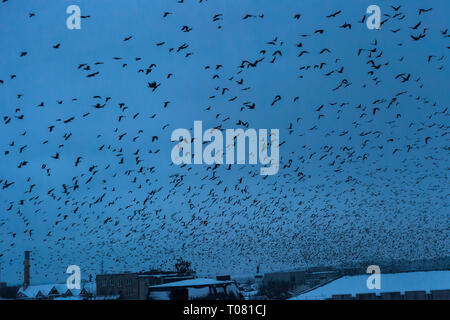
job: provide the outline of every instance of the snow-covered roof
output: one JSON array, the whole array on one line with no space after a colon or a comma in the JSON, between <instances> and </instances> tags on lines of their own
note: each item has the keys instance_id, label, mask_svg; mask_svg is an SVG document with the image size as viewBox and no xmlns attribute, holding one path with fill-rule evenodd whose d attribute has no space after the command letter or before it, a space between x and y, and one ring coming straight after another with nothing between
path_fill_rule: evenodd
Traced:
<instances>
[{"instance_id":1,"label":"snow-covered roof","mask_svg":"<svg viewBox=\"0 0 450 320\"><path fill-rule=\"evenodd\" d=\"M58 294L65 294L68 290L67 285L65 284L44 284L40 285L32 285L28 286L24 291L22 287L18 290L18 294L23 295L29 298L34 298L40 295L45 296L45 297L49 295L52 290L54 289L56 290Z\"/></svg>"},{"instance_id":2,"label":"snow-covered roof","mask_svg":"<svg viewBox=\"0 0 450 320\"><path fill-rule=\"evenodd\" d=\"M190 279L181 281L171 282L159 285L150 286L150 288L155 288L174 287L186 287L205 286L227 284L234 283L231 281L220 281L215 279L205 278L196 278L194 279Z\"/></svg>"},{"instance_id":3,"label":"snow-covered roof","mask_svg":"<svg viewBox=\"0 0 450 320\"><path fill-rule=\"evenodd\" d=\"M88 293L95 294L96 292L96 283L83 283L81 289L68 289L66 284L52 284L32 285L28 286L24 291L22 287L19 289L17 294L29 298L35 298L39 296L48 297L50 293L53 289L57 291L54 293L58 295L67 294L75 296L79 296L83 290Z\"/></svg>"},{"instance_id":4,"label":"snow-covered roof","mask_svg":"<svg viewBox=\"0 0 450 320\"><path fill-rule=\"evenodd\" d=\"M335 295L351 294L353 297L357 294L375 293L378 295L384 292L399 292L403 294L406 291L424 291L428 293L432 290L446 290L450 289L450 270L444 271L411 272L399 273L395 273L385 274L381 273L381 289L368 289L366 284L369 274L352 276L344 276L329 283L290 299L291 300L319 300L328 299Z\"/></svg>"},{"instance_id":5,"label":"snow-covered roof","mask_svg":"<svg viewBox=\"0 0 450 320\"><path fill-rule=\"evenodd\" d=\"M70 291L67 286L67 284L55 284L54 286L59 294L65 294L66 292Z\"/></svg>"},{"instance_id":6,"label":"snow-covered roof","mask_svg":"<svg viewBox=\"0 0 450 320\"><path fill-rule=\"evenodd\" d=\"M84 288L85 289L87 293L94 294L95 296L96 292L96 283L94 282L88 282L83 284L82 283L82 288Z\"/></svg>"},{"instance_id":7,"label":"snow-covered roof","mask_svg":"<svg viewBox=\"0 0 450 320\"><path fill-rule=\"evenodd\" d=\"M71 292L73 296L78 296L81 294L95 294L96 292L96 283L91 283L87 282L81 284L81 289L70 289L70 293Z\"/></svg>"}]
</instances>

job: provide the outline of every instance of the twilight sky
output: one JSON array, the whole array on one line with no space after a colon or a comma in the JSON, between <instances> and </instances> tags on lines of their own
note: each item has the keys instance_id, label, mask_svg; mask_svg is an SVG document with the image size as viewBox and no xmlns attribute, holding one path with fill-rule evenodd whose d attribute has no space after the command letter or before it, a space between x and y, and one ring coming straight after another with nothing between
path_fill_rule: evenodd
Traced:
<instances>
[{"instance_id":1,"label":"twilight sky","mask_svg":"<svg viewBox=\"0 0 450 320\"><path fill-rule=\"evenodd\" d=\"M178 256L189 260L200 275L253 273L260 264L262 272L316 265L337 265L363 261L377 262L393 259L418 259L449 256L448 145L448 53L449 49L448 16L450 2L442 0L424 4L418 1L379 2L383 23L381 30L369 30L361 20L372 1L200 1L40 1L10 0L0 3L0 137L0 281L22 283L23 250L32 250L32 283L65 281L67 265L80 265L83 277L99 273L102 262L107 272L171 269ZM274 176L259 176L260 165L178 166L171 163L171 132L178 128L192 129L195 120L201 120L205 128L247 128L280 130L280 171ZM66 8L73 3L81 7L81 30L68 30ZM154 91L147 85L153 82L160 84Z\"/></svg>"}]
</instances>

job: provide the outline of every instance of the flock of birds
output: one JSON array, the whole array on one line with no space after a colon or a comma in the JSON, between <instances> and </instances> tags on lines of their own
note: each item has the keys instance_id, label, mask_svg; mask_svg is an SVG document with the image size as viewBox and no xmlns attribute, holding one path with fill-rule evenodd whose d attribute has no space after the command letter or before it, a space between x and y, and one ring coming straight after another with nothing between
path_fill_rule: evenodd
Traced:
<instances>
[{"instance_id":1,"label":"flock of birds","mask_svg":"<svg viewBox=\"0 0 450 320\"><path fill-rule=\"evenodd\" d=\"M10 75L0 70L1 151L0 171L0 263L4 272L10 268L16 279L21 279L22 251L32 250L34 275L44 278L62 277L67 265L79 264L86 273L96 274L103 263L111 271L170 268L178 256L190 260L197 271L205 274L253 272L258 264L265 271L316 265L336 265L381 259L417 259L449 254L448 165L448 93L432 95L436 77L446 77L450 33L432 16L439 13L431 7L412 9L413 4L383 7L381 30L371 31L365 27L365 14L355 18L344 9L324 12L314 25L301 24L311 12L277 13L282 22L272 23L271 32L255 36L251 45L238 47L239 61L215 61L210 51L202 52L196 49L200 31L187 22L182 6L188 1L179 0L176 9L159 12L161 23L172 24L187 41L175 44L169 38L155 41L138 55L123 53L140 35L114 36L117 52L93 61L86 52L85 58L70 65L70 74L84 89L52 101L52 83L39 84L40 100L27 100L27 88L17 89L13 82L27 77L26 69ZM185 97L170 85L184 73L195 73L185 85L191 88L201 87L209 93L199 98L206 103L197 111L217 129L271 127L280 129L280 170L276 176L260 176L259 165L173 165L170 159L170 132L181 123L191 127L196 118L183 110L183 103L205 91L192 91ZM113 89L106 94L99 84L112 76L139 82L138 98L143 104L129 102L131 93ZM246 30L274 17L274 12L239 12L239 36L251 37ZM227 32L226 13L215 12L207 23L210 34ZM36 53L24 43L12 64L18 67ZM69 55L62 39L46 49L52 54ZM26 15L26 25L40 18L37 10ZM171 68L173 58L182 60L186 68ZM83 21L95 22L96 13L88 13ZM295 29L291 38L278 29ZM197 6L214 6L211 2L200 0ZM10 1L3 0L0 10L5 10ZM273 117L274 125L259 119Z\"/></svg>"}]
</instances>

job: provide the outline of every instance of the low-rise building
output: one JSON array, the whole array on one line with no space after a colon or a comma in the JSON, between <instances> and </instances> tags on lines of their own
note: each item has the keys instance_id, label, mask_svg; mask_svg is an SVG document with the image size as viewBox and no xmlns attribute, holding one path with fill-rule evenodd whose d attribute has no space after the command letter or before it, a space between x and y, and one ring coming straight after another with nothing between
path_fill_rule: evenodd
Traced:
<instances>
[{"instance_id":1,"label":"low-rise building","mask_svg":"<svg viewBox=\"0 0 450 320\"><path fill-rule=\"evenodd\" d=\"M0 282L0 299L14 299L16 298L16 294L19 288L19 286L8 286L6 282Z\"/></svg>"},{"instance_id":2,"label":"low-rise building","mask_svg":"<svg viewBox=\"0 0 450 320\"><path fill-rule=\"evenodd\" d=\"M89 283L83 283L82 288L78 289L68 289L67 284L50 284L32 285L25 287L20 287L16 295L16 299L31 300L50 300L57 299L59 300L63 298L66 299L77 299L82 300L91 298L95 293L95 284Z\"/></svg>"},{"instance_id":3,"label":"low-rise building","mask_svg":"<svg viewBox=\"0 0 450 320\"><path fill-rule=\"evenodd\" d=\"M340 275L339 271L331 268L327 268L312 268L308 269L268 273L264 274L263 283L266 286L272 283L286 283L291 285L295 287L301 286L307 288L315 286L330 280L336 278Z\"/></svg>"},{"instance_id":4,"label":"low-rise building","mask_svg":"<svg viewBox=\"0 0 450 320\"><path fill-rule=\"evenodd\" d=\"M158 271L154 270L147 272L130 273L108 274L101 274L96 276L97 299L101 299L103 297L111 297L128 300L143 300L147 299L149 286L158 285L181 280L192 279L192 275L168 271Z\"/></svg>"}]
</instances>

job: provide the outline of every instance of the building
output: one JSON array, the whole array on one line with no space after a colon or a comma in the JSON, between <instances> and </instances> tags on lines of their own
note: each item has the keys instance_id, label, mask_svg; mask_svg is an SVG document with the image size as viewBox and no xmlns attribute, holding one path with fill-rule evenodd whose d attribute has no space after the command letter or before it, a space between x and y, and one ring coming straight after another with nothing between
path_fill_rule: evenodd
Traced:
<instances>
[{"instance_id":1,"label":"building","mask_svg":"<svg viewBox=\"0 0 450 320\"><path fill-rule=\"evenodd\" d=\"M6 282L0 282L0 299L13 299L16 297L16 293L19 288L19 286L8 286Z\"/></svg>"},{"instance_id":2,"label":"building","mask_svg":"<svg viewBox=\"0 0 450 320\"><path fill-rule=\"evenodd\" d=\"M66 284L50 284L34 285L30 285L26 288L22 287L17 291L16 298L23 300L84 300L92 298L95 293L95 284L89 283L83 283L81 289L68 289Z\"/></svg>"},{"instance_id":3,"label":"building","mask_svg":"<svg viewBox=\"0 0 450 320\"><path fill-rule=\"evenodd\" d=\"M97 275L96 279L97 299L100 299L108 297L112 299L141 300L147 299L148 293L148 287L167 283L177 281L189 279L193 279L192 275L166 271L158 271L154 270L149 272L110 274L105 274Z\"/></svg>"},{"instance_id":4,"label":"building","mask_svg":"<svg viewBox=\"0 0 450 320\"><path fill-rule=\"evenodd\" d=\"M179 281L158 285L150 286L148 289L148 298L152 300L191 300L200 299L204 300L208 299L215 300L241 300L243 297L234 281L228 280L221 280L205 278L196 278L187 280Z\"/></svg>"},{"instance_id":5,"label":"building","mask_svg":"<svg viewBox=\"0 0 450 320\"><path fill-rule=\"evenodd\" d=\"M85 282L81 282L81 289L69 289L66 284L49 284L31 285L30 274L30 251L25 251L24 266L24 279L22 287L7 287L3 290L0 289L0 298L2 295L2 291L6 291L8 294L7 298L13 298L25 300L79 300L91 299L96 294L95 283ZM11 289L14 289L14 293L11 295Z\"/></svg>"},{"instance_id":6,"label":"building","mask_svg":"<svg viewBox=\"0 0 450 320\"><path fill-rule=\"evenodd\" d=\"M338 300L450 300L450 270L442 271L426 271L414 272L392 273L381 273L381 289L368 289L366 283L370 274L349 276L343 276L338 279L316 287L291 299L294 300L325 300L329 299Z\"/></svg>"},{"instance_id":7,"label":"building","mask_svg":"<svg viewBox=\"0 0 450 320\"><path fill-rule=\"evenodd\" d=\"M65 298L69 300L72 299L69 297L78 297L80 301L81 300L87 299L91 299L95 298L96 294L96 283L92 282L82 282L81 287L81 289L70 289L70 296Z\"/></svg>"},{"instance_id":8,"label":"building","mask_svg":"<svg viewBox=\"0 0 450 320\"><path fill-rule=\"evenodd\" d=\"M44 284L42 285L30 285L26 287L22 287L18 290L17 295L17 299L52 299L59 296L69 295L69 290L65 284Z\"/></svg>"},{"instance_id":9,"label":"building","mask_svg":"<svg viewBox=\"0 0 450 320\"><path fill-rule=\"evenodd\" d=\"M326 282L331 279L335 279L340 276L340 271L336 270L332 268L324 267L317 267L301 270L297 270L282 272L276 272L268 273L264 274L263 281L264 286L276 285L281 283L286 284L294 288L302 288L305 290L309 288L313 287Z\"/></svg>"}]
</instances>

